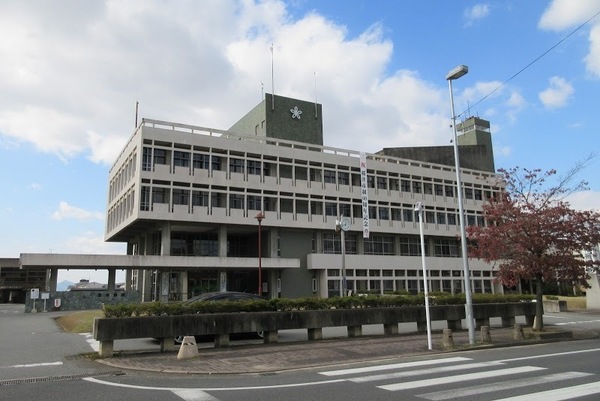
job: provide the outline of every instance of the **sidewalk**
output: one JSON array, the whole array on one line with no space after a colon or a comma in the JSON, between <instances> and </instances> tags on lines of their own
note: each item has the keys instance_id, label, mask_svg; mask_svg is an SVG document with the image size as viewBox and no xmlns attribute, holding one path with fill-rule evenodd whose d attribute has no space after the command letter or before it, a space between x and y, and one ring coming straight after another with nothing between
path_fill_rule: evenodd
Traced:
<instances>
[{"instance_id":1,"label":"sidewalk","mask_svg":"<svg viewBox=\"0 0 600 401\"><path fill-rule=\"evenodd\" d=\"M448 352L442 348L442 332L433 332L432 337L432 350L427 349L427 334L403 334L391 336L369 336L320 340L321 341L248 345L234 345L224 348L200 348L198 357L184 360L177 360L177 352L125 353L97 361L116 368L179 374L232 374L263 373L328 366L410 356ZM492 344L480 343L481 332L476 331L476 348L512 346L564 340L564 333L572 332L572 339L598 338L599 333L589 330L565 330L554 327L548 327L550 334L541 339L529 338L529 330L525 330L525 340L518 341L514 340L514 328L490 328ZM469 349L468 331L453 332L454 350Z\"/></svg>"}]
</instances>

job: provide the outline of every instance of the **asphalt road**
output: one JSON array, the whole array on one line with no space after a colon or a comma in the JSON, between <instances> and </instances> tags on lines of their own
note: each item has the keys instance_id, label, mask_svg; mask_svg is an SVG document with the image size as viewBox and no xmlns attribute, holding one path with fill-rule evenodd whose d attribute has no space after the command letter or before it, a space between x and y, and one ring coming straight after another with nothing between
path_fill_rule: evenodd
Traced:
<instances>
[{"instance_id":1,"label":"asphalt road","mask_svg":"<svg viewBox=\"0 0 600 401\"><path fill-rule=\"evenodd\" d=\"M112 399L177 401L280 400L443 400L492 400L496 399L551 400L567 399L600 400L600 339L554 343L533 346L458 352L351 365L328 368L259 375L225 376L177 376L151 373L119 372L78 355L92 351L92 345L83 335L63 333L54 322L51 314L23 314L16 305L0 305L0 399L13 400L39 399L50 400L99 400ZM563 313L545 316L545 323L577 328L600 329L600 315L587 313ZM142 340L140 344L147 346L149 340Z\"/></svg>"}]
</instances>

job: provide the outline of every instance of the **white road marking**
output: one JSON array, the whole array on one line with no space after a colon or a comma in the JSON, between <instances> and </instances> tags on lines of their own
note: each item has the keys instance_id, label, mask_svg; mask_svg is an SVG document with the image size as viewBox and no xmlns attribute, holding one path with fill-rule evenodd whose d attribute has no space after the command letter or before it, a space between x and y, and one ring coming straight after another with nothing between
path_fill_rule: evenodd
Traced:
<instances>
[{"instance_id":1,"label":"white road marking","mask_svg":"<svg viewBox=\"0 0 600 401\"><path fill-rule=\"evenodd\" d=\"M80 335L85 336L85 339L86 341L94 351L99 352L99 342L93 339L93 337L91 333L80 333Z\"/></svg>"},{"instance_id":2,"label":"white road marking","mask_svg":"<svg viewBox=\"0 0 600 401\"><path fill-rule=\"evenodd\" d=\"M579 397L600 393L600 382L590 383L581 385L545 391L533 394L529 394L497 400L498 401L553 401L570 400Z\"/></svg>"},{"instance_id":3,"label":"white road marking","mask_svg":"<svg viewBox=\"0 0 600 401\"><path fill-rule=\"evenodd\" d=\"M280 385L262 386L233 387L213 388L186 388L182 389L178 388L171 388L153 387L133 385L109 382L93 378L83 378L83 380L99 384L117 387L130 388L134 389L155 390L167 391L180 390L218 391L240 391L270 389L290 388L297 387L303 387L345 382L348 380L342 379L338 379L301 383L284 384Z\"/></svg>"},{"instance_id":4,"label":"white road marking","mask_svg":"<svg viewBox=\"0 0 600 401\"><path fill-rule=\"evenodd\" d=\"M219 399L208 394L203 391L195 389L177 389L175 390L171 390L174 394L186 401L219 401Z\"/></svg>"},{"instance_id":5,"label":"white road marking","mask_svg":"<svg viewBox=\"0 0 600 401\"><path fill-rule=\"evenodd\" d=\"M421 380L378 386L378 388L390 391L394 391L418 388L443 384L454 383L465 381L482 379L485 378L524 373L547 369L542 367L529 366L520 367L503 369L467 374L450 376L430 379Z\"/></svg>"},{"instance_id":6,"label":"white road marking","mask_svg":"<svg viewBox=\"0 0 600 401\"><path fill-rule=\"evenodd\" d=\"M481 363L475 363L460 365L445 366L441 367L408 371L377 375L360 377L348 379L348 381L356 383L361 383L374 381L387 380L408 377L454 371L489 367L501 365L499 362L483 362Z\"/></svg>"},{"instance_id":7,"label":"white road marking","mask_svg":"<svg viewBox=\"0 0 600 401\"><path fill-rule=\"evenodd\" d=\"M578 325L591 323L595 323L600 322L600 320L589 320L585 321L578 321L566 322L554 323L552 324L558 326L571 325Z\"/></svg>"},{"instance_id":8,"label":"white road marking","mask_svg":"<svg viewBox=\"0 0 600 401\"><path fill-rule=\"evenodd\" d=\"M542 376L498 382L490 384L467 387L454 390L446 390L417 395L418 397L434 401L440 401L454 399L476 395L496 392L508 389L520 388L566 380L570 380L594 375L592 373L576 372L564 372Z\"/></svg>"},{"instance_id":9,"label":"white road marking","mask_svg":"<svg viewBox=\"0 0 600 401\"><path fill-rule=\"evenodd\" d=\"M7 369L14 368L27 368L34 367L53 366L63 365L63 362L48 362L46 363L40 363L26 364L22 364L7 366L0 366L0 368L9 368Z\"/></svg>"},{"instance_id":10,"label":"white road marking","mask_svg":"<svg viewBox=\"0 0 600 401\"><path fill-rule=\"evenodd\" d=\"M574 351L560 352L562 353L546 354L533 356L505 359L496 362L503 362L501 363L519 361L534 359L538 359L550 357L569 355L577 354L582 353L596 352L600 351L600 348L596 348L594 349L590 349Z\"/></svg>"},{"instance_id":11,"label":"white road marking","mask_svg":"<svg viewBox=\"0 0 600 401\"><path fill-rule=\"evenodd\" d=\"M398 363L394 364L371 366L370 367L358 368L319 372L319 374L327 376L336 376L370 372L388 370L431 365L438 364L460 362L473 360L471 358L457 357L453 357L449 358L437 359L411 362Z\"/></svg>"}]
</instances>

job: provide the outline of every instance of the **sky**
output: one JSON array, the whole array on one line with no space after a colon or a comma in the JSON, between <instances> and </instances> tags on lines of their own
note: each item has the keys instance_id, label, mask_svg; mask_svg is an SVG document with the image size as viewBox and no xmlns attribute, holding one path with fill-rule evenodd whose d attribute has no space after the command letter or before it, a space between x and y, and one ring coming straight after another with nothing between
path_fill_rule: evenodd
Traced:
<instances>
[{"instance_id":1,"label":"sky","mask_svg":"<svg viewBox=\"0 0 600 401\"><path fill-rule=\"evenodd\" d=\"M490 121L497 168L557 169L558 177L589 156L596 155L576 179L588 181L589 191L575 193L568 199L574 209L600 209L600 14L599 0L510 1L382 0L238 0L90 0L22 1L0 0L0 183L0 219L3 235L0 244L0 257L19 257L20 253L56 253L125 254L125 244L103 242L109 168L135 128L135 104L139 101L139 117L223 129L227 129L262 100L264 91L323 104L324 145L373 153L387 146L448 146L452 138L450 100L446 73L459 64L469 65L469 73L452 83L457 116L478 116ZM106 281L103 271L60 271L58 280Z\"/></svg>"}]
</instances>

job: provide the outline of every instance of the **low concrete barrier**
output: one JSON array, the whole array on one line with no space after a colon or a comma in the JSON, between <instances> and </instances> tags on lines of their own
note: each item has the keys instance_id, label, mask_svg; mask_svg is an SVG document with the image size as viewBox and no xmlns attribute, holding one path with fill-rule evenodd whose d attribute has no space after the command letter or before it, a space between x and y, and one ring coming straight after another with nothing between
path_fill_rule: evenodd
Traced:
<instances>
[{"instance_id":1,"label":"low concrete barrier","mask_svg":"<svg viewBox=\"0 0 600 401\"><path fill-rule=\"evenodd\" d=\"M293 311L203 314L168 316L154 316L123 318L96 318L94 322L93 337L100 342L99 354L104 357L113 356L113 341L118 340L136 338L160 338L161 351L174 350L174 337L184 335L215 335L215 346L224 346L228 344L230 334L253 332L264 332L264 343L277 342L277 331L288 329L307 329L309 341L322 339L322 327L348 327L348 336L360 336L362 332L362 325L383 324L386 335L398 333L398 323L416 322L418 331L426 332L426 314L424 306L413 307L360 308L356 309L335 309L312 311ZM528 325L532 325L535 314L535 304L527 302L500 304L473 304L473 314L478 326L489 325L489 319L493 317L502 318L502 325L508 327L515 325L515 316L524 316ZM461 320L465 318L465 305L460 305L430 306L430 321L447 321L448 329L461 330Z\"/></svg>"}]
</instances>

